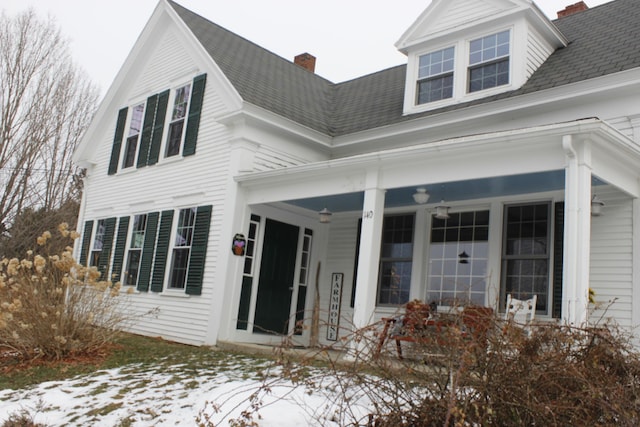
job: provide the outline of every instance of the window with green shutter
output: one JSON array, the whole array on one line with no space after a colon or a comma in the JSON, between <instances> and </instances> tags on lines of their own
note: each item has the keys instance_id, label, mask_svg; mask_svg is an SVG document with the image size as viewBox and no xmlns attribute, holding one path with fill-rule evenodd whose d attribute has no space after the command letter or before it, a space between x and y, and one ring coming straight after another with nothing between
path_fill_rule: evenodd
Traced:
<instances>
[{"instance_id":1,"label":"window with green shutter","mask_svg":"<svg viewBox=\"0 0 640 427\"><path fill-rule=\"evenodd\" d=\"M206 81L206 74L196 76L193 81L193 91L191 99L191 103L189 110L185 140L183 152L183 156L195 155L199 127L202 107L204 96L204 92Z\"/></svg>"},{"instance_id":2,"label":"window with green shutter","mask_svg":"<svg viewBox=\"0 0 640 427\"><path fill-rule=\"evenodd\" d=\"M87 264L87 258L90 246L93 228L94 223L93 219L85 222L83 233L83 238L81 246L81 250L79 262L81 265L86 266Z\"/></svg>"},{"instance_id":3,"label":"window with green shutter","mask_svg":"<svg viewBox=\"0 0 640 427\"><path fill-rule=\"evenodd\" d=\"M202 206L197 208L194 231L192 242L185 292L190 295L201 295L203 280L210 226L212 205Z\"/></svg>"},{"instance_id":4,"label":"window with green shutter","mask_svg":"<svg viewBox=\"0 0 640 427\"><path fill-rule=\"evenodd\" d=\"M174 214L173 210L162 211L155 254L151 284L151 291L156 292L161 292L163 289L164 278L166 269L166 265L170 241L173 218Z\"/></svg>"},{"instance_id":5,"label":"window with green shutter","mask_svg":"<svg viewBox=\"0 0 640 427\"><path fill-rule=\"evenodd\" d=\"M121 276L124 254L127 235L130 221L130 216L121 217L119 221L113 260L112 267L112 276L111 278L113 282L117 282L121 281Z\"/></svg>"},{"instance_id":6,"label":"window with green shutter","mask_svg":"<svg viewBox=\"0 0 640 427\"><path fill-rule=\"evenodd\" d=\"M137 285L136 289L139 291L144 292L148 291L151 277L151 269L155 252L156 244L156 238L158 229L159 215L158 211L147 214L147 221L145 229L144 240L139 268Z\"/></svg>"},{"instance_id":7,"label":"window with green shutter","mask_svg":"<svg viewBox=\"0 0 640 427\"><path fill-rule=\"evenodd\" d=\"M127 116L128 110L128 106L119 110L116 126L112 148L112 151L108 170L108 174L111 175L115 174L117 172L120 154Z\"/></svg>"},{"instance_id":8,"label":"window with green shutter","mask_svg":"<svg viewBox=\"0 0 640 427\"><path fill-rule=\"evenodd\" d=\"M98 228L96 232L96 238L101 240L94 243L94 247L98 253L94 258L97 263L92 265L97 265L98 270L101 274L101 280L110 280L109 275L108 266L110 261L116 222L116 218L112 217L105 220L98 221ZM99 251L96 249L100 247Z\"/></svg>"},{"instance_id":9,"label":"window with green shutter","mask_svg":"<svg viewBox=\"0 0 640 427\"><path fill-rule=\"evenodd\" d=\"M152 95L147 99L146 106L146 110L142 127L142 134L140 144L140 148L136 166L139 168L147 165L148 161L148 155L156 112L156 108L158 99L158 95Z\"/></svg>"}]
</instances>

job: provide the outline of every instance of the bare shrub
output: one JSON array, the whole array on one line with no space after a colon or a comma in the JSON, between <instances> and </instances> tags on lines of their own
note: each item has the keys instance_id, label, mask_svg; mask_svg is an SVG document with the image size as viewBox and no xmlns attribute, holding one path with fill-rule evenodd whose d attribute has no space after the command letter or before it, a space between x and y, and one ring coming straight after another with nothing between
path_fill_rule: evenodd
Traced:
<instances>
[{"instance_id":1,"label":"bare shrub","mask_svg":"<svg viewBox=\"0 0 640 427\"><path fill-rule=\"evenodd\" d=\"M76 263L69 245L61 254L50 254L48 250L52 239L51 232L45 232L38 239L35 251L28 251L24 258L5 258L0 261L0 349L12 352L24 361L37 358L60 359L68 356L95 354L111 342L126 319L122 305L126 303L126 296L120 293L120 284L99 280L101 274L94 268L87 268ZM78 233L68 231L66 223L59 227L60 239L67 239L70 245Z\"/></svg>"},{"instance_id":2,"label":"bare shrub","mask_svg":"<svg viewBox=\"0 0 640 427\"><path fill-rule=\"evenodd\" d=\"M326 402L321 415L313 408L307 408L315 417L316 425L388 427L465 426L522 426L608 425L631 426L640 425L640 357L631 344L631 337L613 325L604 325L576 328L550 323L538 325L529 333L512 322L504 322L493 316L485 318L483 327L471 331L460 313L449 316L446 327L439 329L429 336L423 331L415 343L402 343L410 358L398 359L394 341L388 342L377 352L382 325L376 324L358 331L346 338L347 355L336 358L326 357L335 348L323 347L301 358L285 348L281 351L278 364L284 380L326 397ZM329 368L314 369L319 357ZM271 383L266 389L271 390L275 384Z\"/></svg>"}]
</instances>

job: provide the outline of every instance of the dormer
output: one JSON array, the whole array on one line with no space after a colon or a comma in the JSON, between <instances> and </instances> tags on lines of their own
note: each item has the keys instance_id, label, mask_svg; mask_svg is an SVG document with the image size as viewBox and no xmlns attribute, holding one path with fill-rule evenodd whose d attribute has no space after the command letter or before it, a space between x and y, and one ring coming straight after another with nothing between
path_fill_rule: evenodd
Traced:
<instances>
[{"instance_id":1,"label":"dormer","mask_svg":"<svg viewBox=\"0 0 640 427\"><path fill-rule=\"evenodd\" d=\"M557 49L567 45L567 40L531 0L433 0L430 5L396 43L396 47L408 57L404 104L404 114L418 113L473 100L520 88L545 60Z\"/></svg>"}]
</instances>

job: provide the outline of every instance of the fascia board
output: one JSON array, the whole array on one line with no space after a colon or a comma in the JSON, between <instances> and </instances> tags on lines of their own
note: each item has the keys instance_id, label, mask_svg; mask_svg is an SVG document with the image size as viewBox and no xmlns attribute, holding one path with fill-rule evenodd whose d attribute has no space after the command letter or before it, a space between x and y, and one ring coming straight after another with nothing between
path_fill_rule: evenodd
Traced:
<instances>
[{"instance_id":1,"label":"fascia board","mask_svg":"<svg viewBox=\"0 0 640 427\"><path fill-rule=\"evenodd\" d=\"M375 171L383 176L380 185L386 189L416 184L416 175L413 171L424 171L425 164L431 164L439 179L470 179L520 173L562 169L566 163L562 147L563 135L575 135L577 139L609 141L610 151L617 153L627 138L605 123L597 119L587 119L578 121L455 138L417 146L388 150L345 158L319 162L276 170L243 174L234 177L235 181L247 190L247 204L273 203L292 199L358 192L366 189L368 173ZM450 163L470 158L482 158L487 161L478 168L461 170L449 167ZM630 181L629 177L638 176L628 172L615 175L615 183L625 189ZM640 151L636 148L633 153L634 162L640 160ZM505 159L513 159L507 164L499 163Z\"/></svg>"},{"instance_id":2,"label":"fascia board","mask_svg":"<svg viewBox=\"0 0 640 427\"><path fill-rule=\"evenodd\" d=\"M436 128L452 126L461 123L493 116L504 113L557 103L561 101L565 102L570 99L578 99L583 96L609 92L618 89L640 85L640 67L621 72L531 93L441 113L437 113L398 124L393 124L347 135L335 137L333 143L334 149L358 144L369 143L373 140L382 140L409 134L428 131Z\"/></svg>"},{"instance_id":3,"label":"fascia board","mask_svg":"<svg viewBox=\"0 0 640 427\"><path fill-rule=\"evenodd\" d=\"M269 185L288 181L298 176L315 177L326 175L336 175L392 163L400 164L407 161L411 161L418 157L441 156L445 153L458 152L483 152L490 148L497 149L507 146L511 149L530 147L533 139L546 142L555 140L557 144L561 144L561 137L568 134L590 136L597 135L613 144L612 147L620 147L636 160L640 162L640 147L634 145L627 137L600 120L595 118L563 123L460 137L394 149L385 150L343 158L319 162L276 170L244 174L233 177L237 182L245 186L260 185Z\"/></svg>"}]
</instances>

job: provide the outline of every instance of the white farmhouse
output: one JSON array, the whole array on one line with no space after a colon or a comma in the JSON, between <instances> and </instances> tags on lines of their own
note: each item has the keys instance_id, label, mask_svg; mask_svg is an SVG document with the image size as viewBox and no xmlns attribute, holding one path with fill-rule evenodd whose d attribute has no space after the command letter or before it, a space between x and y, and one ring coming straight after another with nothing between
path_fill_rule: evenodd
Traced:
<instances>
[{"instance_id":1,"label":"white farmhouse","mask_svg":"<svg viewBox=\"0 0 640 427\"><path fill-rule=\"evenodd\" d=\"M321 342L329 343L390 313L414 298L438 304L438 311L472 303L503 311L507 294L522 298L537 295L537 319L578 325L604 314L588 307L588 290L593 289L598 300L613 302L604 315L631 329L640 323L640 6L637 0L616 0L590 9L582 1L566 8L551 22L531 0L434 0L396 44L408 63L339 84L313 74L314 57L303 53L292 63L169 0L161 0L107 94L73 159L87 170L76 253L80 262L96 266L108 277L134 289L131 309L138 313L156 310L131 327L134 332L197 345L221 342L274 343L290 333L297 345L310 345L312 308L319 308Z\"/></svg>"}]
</instances>

